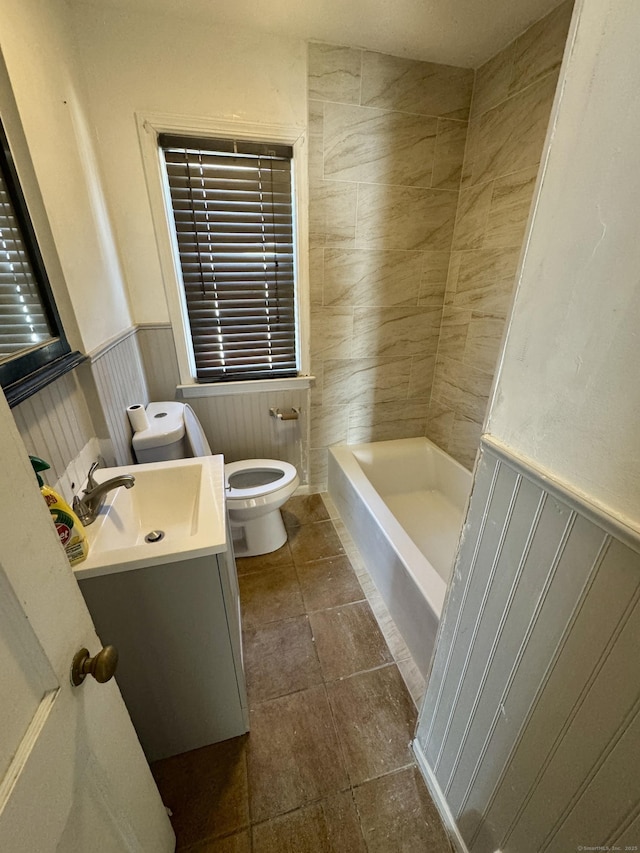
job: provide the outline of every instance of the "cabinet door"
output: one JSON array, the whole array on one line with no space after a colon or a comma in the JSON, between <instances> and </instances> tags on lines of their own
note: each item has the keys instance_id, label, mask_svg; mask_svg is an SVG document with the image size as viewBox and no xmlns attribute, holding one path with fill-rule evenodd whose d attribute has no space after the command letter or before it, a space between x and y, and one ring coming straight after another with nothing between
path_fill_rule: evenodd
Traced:
<instances>
[{"instance_id":1,"label":"cabinet door","mask_svg":"<svg viewBox=\"0 0 640 853\"><path fill-rule=\"evenodd\" d=\"M239 629L228 615L223 584L228 587L228 571L224 562L209 556L82 580L81 587L103 643L112 643L120 649L122 665L117 674L117 680L148 759L155 760L239 735L246 732L244 679L237 676L234 648L239 640Z\"/></svg>"}]
</instances>

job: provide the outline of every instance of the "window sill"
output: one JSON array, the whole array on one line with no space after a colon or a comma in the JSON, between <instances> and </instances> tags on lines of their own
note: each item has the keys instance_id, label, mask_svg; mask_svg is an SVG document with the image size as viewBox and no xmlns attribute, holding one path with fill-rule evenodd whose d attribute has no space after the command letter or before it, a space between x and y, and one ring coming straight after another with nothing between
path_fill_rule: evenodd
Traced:
<instances>
[{"instance_id":1,"label":"window sill","mask_svg":"<svg viewBox=\"0 0 640 853\"><path fill-rule=\"evenodd\" d=\"M262 393L287 390L301 390L310 388L315 377L310 375L268 380L257 380L203 384L182 384L177 386L177 396L184 399L222 396L240 395L248 393Z\"/></svg>"}]
</instances>

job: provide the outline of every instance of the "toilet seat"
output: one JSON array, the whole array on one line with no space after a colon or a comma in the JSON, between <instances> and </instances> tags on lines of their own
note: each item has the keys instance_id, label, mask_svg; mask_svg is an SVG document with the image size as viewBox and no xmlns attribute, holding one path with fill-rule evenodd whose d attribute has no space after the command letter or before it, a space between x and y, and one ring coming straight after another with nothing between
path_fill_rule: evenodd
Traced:
<instances>
[{"instance_id":1,"label":"toilet seat","mask_svg":"<svg viewBox=\"0 0 640 853\"><path fill-rule=\"evenodd\" d=\"M287 462L270 459L248 459L225 464L225 488L227 499L232 501L237 500L241 501L262 498L289 486L297 476L296 467ZM276 474L275 478L261 485L254 485L243 487L234 486L231 482L236 474L248 474L254 471L258 474L263 471L269 474Z\"/></svg>"}]
</instances>

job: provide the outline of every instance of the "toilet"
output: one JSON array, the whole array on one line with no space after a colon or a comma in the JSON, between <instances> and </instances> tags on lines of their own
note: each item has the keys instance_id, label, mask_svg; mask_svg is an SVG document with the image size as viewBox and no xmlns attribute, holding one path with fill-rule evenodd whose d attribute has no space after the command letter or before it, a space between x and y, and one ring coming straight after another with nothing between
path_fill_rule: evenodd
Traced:
<instances>
[{"instance_id":1,"label":"toilet","mask_svg":"<svg viewBox=\"0 0 640 853\"><path fill-rule=\"evenodd\" d=\"M295 467L287 462L270 459L248 459L225 464L225 478L226 500L235 553L237 557L262 555L277 550L288 540L280 508L299 486L299 478ZM135 432L132 441L133 450L138 463L172 460L189 457L211 455L212 452L199 420L189 405L178 402L156 402L147 404L146 411L149 428Z\"/></svg>"}]
</instances>

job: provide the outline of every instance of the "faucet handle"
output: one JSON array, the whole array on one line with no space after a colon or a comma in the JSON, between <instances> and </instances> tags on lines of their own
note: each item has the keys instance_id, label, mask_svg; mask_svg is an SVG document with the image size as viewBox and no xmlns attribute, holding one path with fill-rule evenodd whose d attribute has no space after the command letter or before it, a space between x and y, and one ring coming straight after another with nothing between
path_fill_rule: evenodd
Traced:
<instances>
[{"instance_id":1,"label":"faucet handle","mask_svg":"<svg viewBox=\"0 0 640 853\"><path fill-rule=\"evenodd\" d=\"M96 487L97 483L94 478L93 475L99 466L99 459L91 465L87 477L87 488L85 489L85 493L90 490Z\"/></svg>"}]
</instances>

